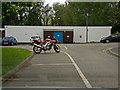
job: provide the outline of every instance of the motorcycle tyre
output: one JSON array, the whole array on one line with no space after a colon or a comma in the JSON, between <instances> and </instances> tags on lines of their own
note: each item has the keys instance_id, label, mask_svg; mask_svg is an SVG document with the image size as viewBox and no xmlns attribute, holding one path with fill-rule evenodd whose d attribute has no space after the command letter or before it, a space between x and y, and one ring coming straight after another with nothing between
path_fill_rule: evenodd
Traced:
<instances>
[{"instance_id":1,"label":"motorcycle tyre","mask_svg":"<svg viewBox=\"0 0 120 90\"><path fill-rule=\"evenodd\" d=\"M35 50L36 47L38 48L40 47L34 46L33 49L33 50L36 54L40 54L42 50L42 49L41 47L39 52L37 52Z\"/></svg>"},{"instance_id":2,"label":"motorcycle tyre","mask_svg":"<svg viewBox=\"0 0 120 90\"><path fill-rule=\"evenodd\" d=\"M60 46L58 46L59 50L59 52L56 48L58 47L55 45L54 44L54 49L58 54L60 51Z\"/></svg>"}]
</instances>

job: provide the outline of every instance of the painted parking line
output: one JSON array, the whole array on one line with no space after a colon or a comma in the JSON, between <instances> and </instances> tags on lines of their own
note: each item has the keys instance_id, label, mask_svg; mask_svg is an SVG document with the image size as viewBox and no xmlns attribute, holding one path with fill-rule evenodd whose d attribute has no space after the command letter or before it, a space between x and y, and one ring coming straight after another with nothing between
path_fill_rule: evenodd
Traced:
<instances>
[{"instance_id":1,"label":"painted parking line","mask_svg":"<svg viewBox=\"0 0 120 90\"><path fill-rule=\"evenodd\" d=\"M73 63L63 63L59 64L57 63L55 64L32 64L32 66L49 66L62 65L73 65Z\"/></svg>"},{"instance_id":2,"label":"painted parking line","mask_svg":"<svg viewBox=\"0 0 120 90\"><path fill-rule=\"evenodd\" d=\"M65 49L69 49L65 46L64 47Z\"/></svg>"},{"instance_id":3,"label":"painted parking line","mask_svg":"<svg viewBox=\"0 0 120 90\"><path fill-rule=\"evenodd\" d=\"M77 71L79 75L82 79L87 88L92 88L91 84L90 83L82 72L73 59L67 52L60 51L63 53L67 55L70 59Z\"/></svg>"},{"instance_id":4,"label":"painted parking line","mask_svg":"<svg viewBox=\"0 0 120 90\"><path fill-rule=\"evenodd\" d=\"M103 49L103 51L104 53L108 55L109 55L107 52L107 51L112 49L113 48L115 47L109 47L111 48Z\"/></svg>"},{"instance_id":5,"label":"painted parking line","mask_svg":"<svg viewBox=\"0 0 120 90\"><path fill-rule=\"evenodd\" d=\"M120 55L116 53L115 53L111 50L114 48L119 48L117 47L109 47L111 48L103 49L103 52L108 55L107 51L111 52L109 53L115 56L120 57Z\"/></svg>"}]
</instances>

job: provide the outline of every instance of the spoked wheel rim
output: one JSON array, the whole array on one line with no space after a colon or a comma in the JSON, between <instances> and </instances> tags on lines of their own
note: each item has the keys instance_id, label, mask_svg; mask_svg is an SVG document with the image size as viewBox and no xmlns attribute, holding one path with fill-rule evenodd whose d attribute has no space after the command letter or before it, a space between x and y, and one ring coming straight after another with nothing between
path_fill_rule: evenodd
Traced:
<instances>
[{"instance_id":1,"label":"spoked wheel rim","mask_svg":"<svg viewBox=\"0 0 120 90\"><path fill-rule=\"evenodd\" d=\"M41 48L35 47L34 46L34 50L36 53L40 53L41 52Z\"/></svg>"}]
</instances>

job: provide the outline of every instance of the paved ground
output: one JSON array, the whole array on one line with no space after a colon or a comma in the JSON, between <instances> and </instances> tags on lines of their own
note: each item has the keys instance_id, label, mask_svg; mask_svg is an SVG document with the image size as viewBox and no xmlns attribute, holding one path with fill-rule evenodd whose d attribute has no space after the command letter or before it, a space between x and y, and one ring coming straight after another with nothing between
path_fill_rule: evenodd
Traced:
<instances>
[{"instance_id":1,"label":"paved ground","mask_svg":"<svg viewBox=\"0 0 120 90\"><path fill-rule=\"evenodd\" d=\"M114 47L116 48L114 48L110 50L118 55L120 54L120 50L119 52L118 48Z\"/></svg>"},{"instance_id":2,"label":"paved ground","mask_svg":"<svg viewBox=\"0 0 120 90\"><path fill-rule=\"evenodd\" d=\"M106 49L109 48L113 47L117 47L118 45L117 43L113 43L105 44L100 43L96 44L61 44L61 51L63 51L64 52L57 53L53 50L45 52L43 52L40 54L35 55L27 65L17 73L13 80L11 80L3 84L3 87L64 87L85 88L90 86L94 88L117 88L118 86L118 57L117 57L107 54ZM13 46L15 47L24 48L32 50L32 47L28 45L16 45L18 46Z\"/></svg>"},{"instance_id":3,"label":"paved ground","mask_svg":"<svg viewBox=\"0 0 120 90\"><path fill-rule=\"evenodd\" d=\"M27 49L32 51L32 46L29 44L20 44L12 46L6 45L2 47L9 47L18 48L22 48ZM1 46L0 45L0 47L1 47Z\"/></svg>"}]
</instances>

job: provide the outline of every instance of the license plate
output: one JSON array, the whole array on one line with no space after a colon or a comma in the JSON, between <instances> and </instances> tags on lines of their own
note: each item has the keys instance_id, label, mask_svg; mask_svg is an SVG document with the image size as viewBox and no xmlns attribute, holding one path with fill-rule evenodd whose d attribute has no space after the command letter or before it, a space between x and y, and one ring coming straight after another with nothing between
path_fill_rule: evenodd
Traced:
<instances>
[{"instance_id":1,"label":"license plate","mask_svg":"<svg viewBox=\"0 0 120 90\"><path fill-rule=\"evenodd\" d=\"M8 42L4 42L4 44L8 44Z\"/></svg>"},{"instance_id":2,"label":"license plate","mask_svg":"<svg viewBox=\"0 0 120 90\"><path fill-rule=\"evenodd\" d=\"M3 40L6 41L7 41L7 39Z\"/></svg>"}]
</instances>

